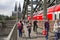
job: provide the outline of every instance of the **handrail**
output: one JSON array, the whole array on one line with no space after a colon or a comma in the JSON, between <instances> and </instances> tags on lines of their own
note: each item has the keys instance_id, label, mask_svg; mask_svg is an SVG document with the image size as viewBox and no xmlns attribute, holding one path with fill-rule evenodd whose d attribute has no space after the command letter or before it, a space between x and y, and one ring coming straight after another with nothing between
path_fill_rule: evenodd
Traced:
<instances>
[{"instance_id":1,"label":"handrail","mask_svg":"<svg viewBox=\"0 0 60 40\"><path fill-rule=\"evenodd\" d=\"M17 22L15 24L9 34L6 38L3 38L3 40L13 40L13 39L11 39L11 38L15 30L16 30L16 33L17 33L17 30L16 29L17 29L17 26L16 26ZM16 40L17 40L17 37ZM17 35L17 34L16 35Z\"/></svg>"},{"instance_id":2,"label":"handrail","mask_svg":"<svg viewBox=\"0 0 60 40\"><path fill-rule=\"evenodd\" d=\"M16 27L16 24L15 24L8 37L8 40L10 40L11 37L15 27Z\"/></svg>"}]
</instances>

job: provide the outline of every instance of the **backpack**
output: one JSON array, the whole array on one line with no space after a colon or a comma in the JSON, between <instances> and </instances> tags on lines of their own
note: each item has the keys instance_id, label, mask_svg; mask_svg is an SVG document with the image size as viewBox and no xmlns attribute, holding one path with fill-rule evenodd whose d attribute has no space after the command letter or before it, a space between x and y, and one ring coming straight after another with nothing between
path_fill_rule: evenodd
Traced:
<instances>
[{"instance_id":1,"label":"backpack","mask_svg":"<svg viewBox=\"0 0 60 40\"><path fill-rule=\"evenodd\" d=\"M18 23L17 26L18 26L18 30L21 29L21 23Z\"/></svg>"}]
</instances>

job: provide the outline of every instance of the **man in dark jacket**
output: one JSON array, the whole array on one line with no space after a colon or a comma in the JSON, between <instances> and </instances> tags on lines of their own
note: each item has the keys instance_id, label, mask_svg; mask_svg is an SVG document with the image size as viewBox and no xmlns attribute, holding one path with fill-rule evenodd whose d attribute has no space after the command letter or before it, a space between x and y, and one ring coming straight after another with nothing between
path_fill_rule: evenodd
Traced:
<instances>
[{"instance_id":1,"label":"man in dark jacket","mask_svg":"<svg viewBox=\"0 0 60 40\"><path fill-rule=\"evenodd\" d=\"M33 31L37 32L38 24L37 26L38 21L35 20L33 23Z\"/></svg>"},{"instance_id":2,"label":"man in dark jacket","mask_svg":"<svg viewBox=\"0 0 60 40\"><path fill-rule=\"evenodd\" d=\"M46 40L48 40L48 35L50 24L49 26L49 21L47 19L44 24L45 28L46 32L47 30Z\"/></svg>"}]
</instances>

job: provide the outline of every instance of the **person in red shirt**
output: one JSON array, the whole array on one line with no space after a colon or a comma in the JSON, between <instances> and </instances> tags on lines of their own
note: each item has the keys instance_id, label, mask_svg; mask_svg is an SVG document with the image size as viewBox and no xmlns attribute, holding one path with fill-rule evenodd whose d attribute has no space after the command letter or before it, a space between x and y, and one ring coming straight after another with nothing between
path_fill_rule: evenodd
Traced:
<instances>
[{"instance_id":1,"label":"person in red shirt","mask_svg":"<svg viewBox=\"0 0 60 40\"><path fill-rule=\"evenodd\" d=\"M23 37L22 36L23 24L21 20L17 25L18 27L19 33L19 37Z\"/></svg>"}]
</instances>

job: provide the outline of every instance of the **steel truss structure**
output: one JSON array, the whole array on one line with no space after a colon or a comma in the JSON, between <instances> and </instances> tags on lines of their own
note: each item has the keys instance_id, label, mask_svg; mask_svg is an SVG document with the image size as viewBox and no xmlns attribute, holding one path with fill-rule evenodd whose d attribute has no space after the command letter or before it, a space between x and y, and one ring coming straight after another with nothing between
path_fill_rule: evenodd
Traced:
<instances>
[{"instance_id":1,"label":"steel truss structure","mask_svg":"<svg viewBox=\"0 0 60 40\"><path fill-rule=\"evenodd\" d=\"M23 20L25 17L25 15L27 15L31 14L32 9L33 11L33 13L38 11L43 10L43 4L44 0L33 0L33 2L30 0L24 0L23 9L22 14L23 12ZM49 7L60 3L60 0L47 0L47 9ZM33 5L33 10L31 7ZM34 4L32 4L32 3L33 3Z\"/></svg>"}]
</instances>

